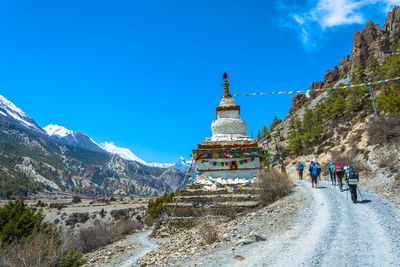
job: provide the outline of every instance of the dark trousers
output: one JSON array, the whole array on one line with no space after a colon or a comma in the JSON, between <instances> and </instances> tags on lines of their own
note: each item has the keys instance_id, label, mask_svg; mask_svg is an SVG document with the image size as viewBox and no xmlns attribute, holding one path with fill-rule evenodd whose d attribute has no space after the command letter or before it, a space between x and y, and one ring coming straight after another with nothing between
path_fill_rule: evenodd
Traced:
<instances>
[{"instance_id":1,"label":"dark trousers","mask_svg":"<svg viewBox=\"0 0 400 267\"><path fill-rule=\"evenodd\" d=\"M303 172L302 171L300 172L299 170L299 179L302 180L303 178Z\"/></svg>"},{"instance_id":2,"label":"dark trousers","mask_svg":"<svg viewBox=\"0 0 400 267\"><path fill-rule=\"evenodd\" d=\"M357 203L357 185L349 185L350 195L351 193L351 198L353 202L353 203Z\"/></svg>"},{"instance_id":3,"label":"dark trousers","mask_svg":"<svg viewBox=\"0 0 400 267\"><path fill-rule=\"evenodd\" d=\"M337 179L339 186L340 191L343 191L343 182L342 184L344 173L342 172L338 172L337 175Z\"/></svg>"}]
</instances>

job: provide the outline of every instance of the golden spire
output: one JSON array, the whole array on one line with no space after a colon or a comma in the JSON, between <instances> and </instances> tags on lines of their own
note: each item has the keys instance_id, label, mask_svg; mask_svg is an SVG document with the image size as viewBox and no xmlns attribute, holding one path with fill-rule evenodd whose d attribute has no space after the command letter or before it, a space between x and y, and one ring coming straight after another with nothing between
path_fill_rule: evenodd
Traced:
<instances>
[{"instance_id":1,"label":"golden spire","mask_svg":"<svg viewBox=\"0 0 400 267\"><path fill-rule=\"evenodd\" d=\"M231 97L229 91L229 81L228 78L227 80L228 76L226 73L226 71L223 75L224 85L224 97Z\"/></svg>"}]
</instances>

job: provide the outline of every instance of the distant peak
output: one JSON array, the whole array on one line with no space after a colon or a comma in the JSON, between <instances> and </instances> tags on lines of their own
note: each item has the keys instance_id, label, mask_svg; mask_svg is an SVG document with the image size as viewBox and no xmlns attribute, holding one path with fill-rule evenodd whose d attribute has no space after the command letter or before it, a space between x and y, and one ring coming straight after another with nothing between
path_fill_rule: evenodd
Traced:
<instances>
[{"instance_id":1,"label":"distant peak","mask_svg":"<svg viewBox=\"0 0 400 267\"><path fill-rule=\"evenodd\" d=\"M43 128L46 132L48 135L53 136L65 137L69 135L73 134L73 131L65 128L65 127L57 125L58 124L49 124L49 125Z\"/></svg>"},{"instance_id":2,"label":"distant peak","mask_svg":"<svg viewBox=\"0 0 400 267\"><path fill-rule=\"evenodd\" d=\"M147 165L147 163L143 160L136 156L132 151L127 148L125 148L119 147L114 144L114 142L105 142L100 144L101 147L108 152L114 154L116 154L125 159L135 161L140 163L144 165Z\"/></svg>"}]
</instances>

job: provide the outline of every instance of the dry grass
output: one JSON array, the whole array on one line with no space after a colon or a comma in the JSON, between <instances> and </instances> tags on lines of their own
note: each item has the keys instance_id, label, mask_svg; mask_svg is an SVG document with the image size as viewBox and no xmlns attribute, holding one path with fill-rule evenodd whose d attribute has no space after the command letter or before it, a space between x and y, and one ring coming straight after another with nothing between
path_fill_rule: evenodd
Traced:
<instances>
[{"instance_id":1,"label":"dry grass","mask_svg":"<svg viewBox=\"0 0 400 267\"><path fill-rule=\"evenodd\" d=\"M0 251L1 263L0 265L17 267L22 266L54 266L59 263L63 254L65 250L64 244L60 245L60 240L56 234L51 234L40 232L25 242L21 243L15 242L9 245L3 245Z\"/></svg>"},{"instance_id":2,"label":"dry grass","mask_svg":"<svg viewBox=\"0 0 400 267\"><path fill-rule=\"evenodd\" d=\"M400 141L400 115L389 118L384 118L377 122L375 121L371 123L368 127L369 140L369 144L386 144L395 143Z\"/></svg>"},{"instance_id":3,"label":"dry grass","mask_svg":"<svg viewBox=\"0 0 400 267\"><path fill-rule=\"evenodd\" d=\"M208 245L212 244L217 240L218 236L217 227L218 223L217 220L214 219L207 216L202 219L200 223L200 227L199 228L201 232L200 233L203 239L204 243Z\"/></svg>"},{"instance_id":4,"label":"dry grass","mask_svg":"<svg viewBox=\"0 0 400 267\"><path fill-rule=\"evenodd\" d=\"M263 172L258 175L258 180L255 186L256 186L262 202L265 205L272 203L277 200L289 194L293 186L293 184L287 177L283 175L278 171L273 169L268 172Z\"/></svg>"},{"instance_id":5,"label":"dry grass","mask_svg":"<svg viewBox=\"0 0 400 267\"><path fill-rule=\"evenodd\" d=\"M106 245L116 241L125 235L133 232L133 231L142 229L142 225L134 220L127 218L125 218L114 222L106 223L99 220L95 221L94 225L80 230L77 236L77 247L82 251L86 253L95 249Z\"/></svg>"},{"instance_id":6,"label":"dry grass","mask_svg":"<svg viewBox=\"0 0 400 267\"><path fill-rule=\"evenodd\" d=\"M380 163L380 166L383 167L388 167L391 172L394 173L398 173L399 170L398 169L397 162L398 164L399 156L393 151L389 151L387 155L384 157Z\"/></svg>"}]
</instances>

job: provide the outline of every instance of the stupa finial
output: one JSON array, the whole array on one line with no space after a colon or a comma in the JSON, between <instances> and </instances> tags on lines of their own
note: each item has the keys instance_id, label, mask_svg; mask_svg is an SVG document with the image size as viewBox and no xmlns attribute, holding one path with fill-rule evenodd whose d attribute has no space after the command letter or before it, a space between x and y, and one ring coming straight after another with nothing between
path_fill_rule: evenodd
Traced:
<instances>
[{"instance_id":1,"label":"stupa finial","mask_svg":"<svg viewBox=\"0 0 400 267\"><path fill-rule=\"evenodd\" d=\"M224 97L230 97L229 88L229 82L227 73L226 72L223 74L224 86Z\"/></svg>"}]
</instances>

